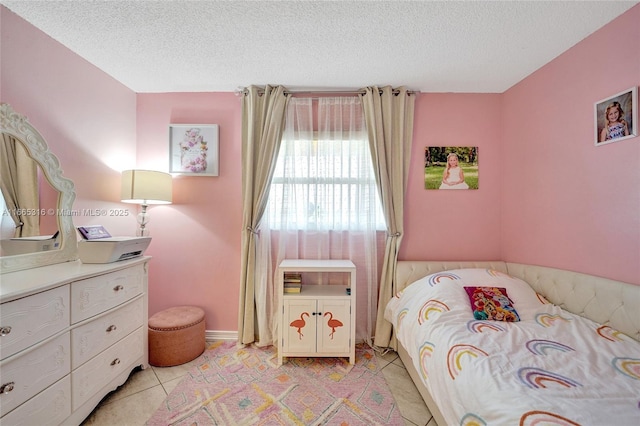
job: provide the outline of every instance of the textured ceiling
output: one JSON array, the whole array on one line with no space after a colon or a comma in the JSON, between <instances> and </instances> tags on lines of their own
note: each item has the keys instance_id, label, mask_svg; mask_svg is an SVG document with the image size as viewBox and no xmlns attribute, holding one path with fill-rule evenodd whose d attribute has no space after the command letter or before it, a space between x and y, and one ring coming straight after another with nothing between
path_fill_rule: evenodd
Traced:
<instances>
[{"instance_id":1,"label":"textured ceiling","mask_svg":"<svg viewBox=\"0 0 640 426\"><path fill-rule=\"evenodd\" d=\"M251 1L24 1L0 0L9 9L136 92L234 91L237 87L255 84L283 84L293 90L352 89L370 85L405 85L412 89L430 92L494 92L501 93L630 8L639 1L465 1Z\"/></svg>"}]
</instances>

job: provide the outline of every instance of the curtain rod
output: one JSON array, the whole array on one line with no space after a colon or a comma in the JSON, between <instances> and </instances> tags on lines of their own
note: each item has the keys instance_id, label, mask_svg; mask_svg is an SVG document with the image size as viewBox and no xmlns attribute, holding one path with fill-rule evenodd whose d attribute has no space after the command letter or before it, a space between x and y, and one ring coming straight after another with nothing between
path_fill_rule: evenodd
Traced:
<instances>
[{"instance_id":1,"label":"curtain rod","mask_svg":"<svg viewBox=\"0 0 640 426\"><path fill-rule=\"evenodd\" d=\"M358 90L312 90L314 91L307 90L301 91L289 90L285 90L284 93L286 95L299 95L304 94L308 95L331 94L343 94L362 95L366 94L366 90L360 89ZM248 92L247 88L243 87L239 87L233 92L238 96L242 95L246 95ZM418 91L407 90L407 94L411 95L421 93ZM393 94L397 94L401 92L397 89L393 89ZM264 89L259 89L258 93L264 93ZM382 94L382 90L379 90L379 93Z\"/></svg>"}]
</instances>

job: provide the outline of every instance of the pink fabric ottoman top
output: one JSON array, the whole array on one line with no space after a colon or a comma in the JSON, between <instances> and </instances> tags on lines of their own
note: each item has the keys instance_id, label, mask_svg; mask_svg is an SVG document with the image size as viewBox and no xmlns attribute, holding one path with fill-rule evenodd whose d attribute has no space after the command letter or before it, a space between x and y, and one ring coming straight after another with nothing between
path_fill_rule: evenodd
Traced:
<instances>
[{"instance_id":1,"label":"pink fabric ottoman top","mask_svg":"<svg viewBox=\"0 0 640 426\"><path fill-rule=\"evenodd\" d=\"M204 311L200 308L192 306L179 306L166 309L153 315L149 320L148 323L149 328L153 330L164 331L178 330L191 327L204 319Z\"/></svg>"}]
</instances>

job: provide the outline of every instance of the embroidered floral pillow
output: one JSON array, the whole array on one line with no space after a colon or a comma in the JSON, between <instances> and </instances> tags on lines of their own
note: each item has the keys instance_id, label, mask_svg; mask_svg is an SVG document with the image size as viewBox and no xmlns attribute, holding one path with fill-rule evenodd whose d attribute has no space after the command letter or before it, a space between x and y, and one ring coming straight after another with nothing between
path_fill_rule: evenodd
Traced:
<instances>
[{"instance_id":1,"label":"embroidered floral pillow","mask_svg":"<svg viewBox=\"0 0 640 426\"><path fill-rule=\"evenodd\" d=\"M468 295L475 320L490 320L512 322L520 321L519 315L513 306L511 299L508 296L505 288L493 287L463 287Z\"/></svg>"}]
</instances>

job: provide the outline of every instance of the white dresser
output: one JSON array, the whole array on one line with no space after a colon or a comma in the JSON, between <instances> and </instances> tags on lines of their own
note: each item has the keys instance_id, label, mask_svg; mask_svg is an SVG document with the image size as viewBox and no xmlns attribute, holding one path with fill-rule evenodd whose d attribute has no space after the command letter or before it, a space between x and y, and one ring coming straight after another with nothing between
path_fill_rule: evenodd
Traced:
<instances>
[{"instance_id":1,"label":"white dresser","mask_svg":"<svg viewBox=\"0 0 640 426\"><path fill-rule=\"evenodd\" d=\"M148 256L107 264L83 264L79 261L63 263L0 275L0 422L3 426L18 425L78 425L88 416L104 396L124 383L133 369L138 366L148 367L147 323L148 319Z\"/></svg>"}]
</instances>

